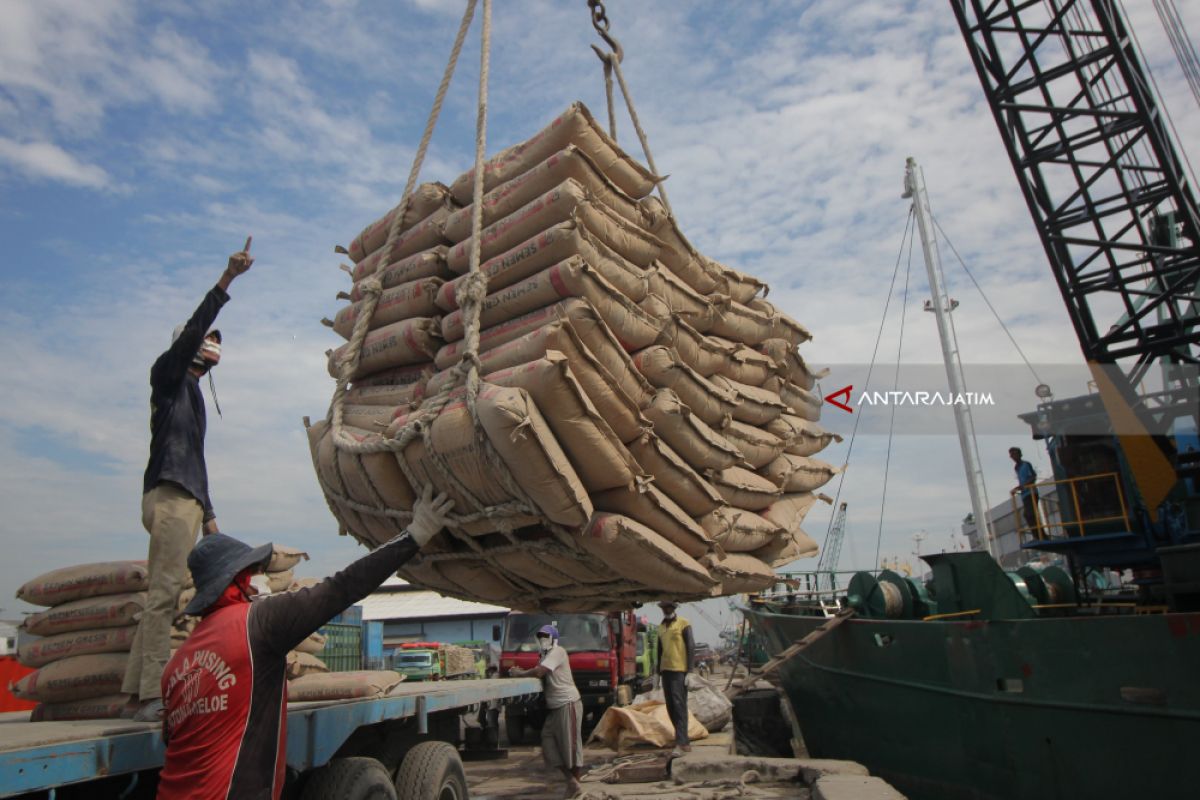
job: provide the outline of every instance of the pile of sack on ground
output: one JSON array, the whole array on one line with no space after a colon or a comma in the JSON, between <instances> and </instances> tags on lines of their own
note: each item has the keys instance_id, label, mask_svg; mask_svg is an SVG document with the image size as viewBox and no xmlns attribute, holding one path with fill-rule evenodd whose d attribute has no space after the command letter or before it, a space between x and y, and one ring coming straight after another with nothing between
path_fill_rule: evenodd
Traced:
<instances>
[{"instance_id":1,"label":"pile of sack on ground","mask_svg":"<svg viewBox=\"0 0 1200 800\"><path fill-rule=\"evenodd\" d=\"M490 158L483 169L483 227L478 243L471 234L473 169L447 185L424 183L404 203L362 231L344 251L354 263L346 303L326 324L349 341L360 318L370 314L361 347L345 344L328 354L329 375L348 378L349 391L336 393L327 419L308 425L314 468L340 529L371 548L403 531L416 486L430 483L455 498L459 523L400 570L405 579L451 596L517 607L566 611L624 607L666 594L684 600L757 590L774 582L773 567L817 553L815 544L799 527L821 488L839 469L812 456L838 437L820 428L817 379L796 350L811 335L767 301L765 284L696 252L652 191L658 179L607 137L583 105L575 103L537 135ZM483 383L471 410L458 368L474 332L461 305L471 295L470 258L476 246L487 283L480 305L478 359ZM446 402L435 417L426 419L422 404Z\"/></svg>"}]
</instances>

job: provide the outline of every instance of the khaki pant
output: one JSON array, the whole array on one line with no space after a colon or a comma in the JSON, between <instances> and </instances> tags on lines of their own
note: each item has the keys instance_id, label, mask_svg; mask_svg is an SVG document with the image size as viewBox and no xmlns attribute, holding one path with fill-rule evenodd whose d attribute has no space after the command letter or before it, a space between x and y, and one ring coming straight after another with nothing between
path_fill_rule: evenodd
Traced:
<instances>
[{"instance_id":1,"label":"khaki pant","mask_svg":"<svg viewBox=\"0 0 1200 800\"><path fill-rule=\"evenodd\" d=\"M170 635L177 608L178 597L188 576L187 558L196 540L203 516L202 506L192 495L174 483L162 482L142 496L142 522L150 536L148 560L149 582L147 602L132 644L130 656L122 687L124 693L133 694L143 701L161 697L161 677L170 654Z\"/></svg>"},{"instance_id":2,"label":"khaki pant","mask_svg":"<svg viewBox=\"0 0 1200 800\"><path fill-rule=\"evenodd\" d=\"M583 713L582 701L577 700L548 711L542 730L541 743L544 762L547 767L570 769L578 768L583 766L581 728Z\"/></svg>"}]
</instances>

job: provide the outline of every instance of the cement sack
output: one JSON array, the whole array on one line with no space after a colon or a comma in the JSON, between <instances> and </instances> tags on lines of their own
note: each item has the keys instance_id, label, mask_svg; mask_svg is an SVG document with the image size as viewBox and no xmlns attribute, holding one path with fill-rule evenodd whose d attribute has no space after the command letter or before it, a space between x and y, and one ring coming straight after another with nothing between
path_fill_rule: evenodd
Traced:
<instances>
[{"instance_id":1,"label":"cement sack","mask_svg":"<svg viewBox=\"0 0 1200 800\"><path fill-rule=\"evenodd\" d=\"M625 259L589 233L583 224L575 220L568 220L546 230L481 264L480 271L487 279L488 292L493 293L526 279L555 264L577 255L594 268L624 295L637 302L644 298L649 286L648 273ZM440 287L437 298L437 306L446 313L459 309L457 291L469 276L461 275Z\"/></svg>"},{"instance_id":2,"label":"cement sack","mask_svg":"<svg viewBox=\"0 0 1200 800\"><path fill-rule=\"evenodd\" d=\"M116 693L103 696L71 701L52 703L39 703L30 714L30 722L43 722L76 720L119 719L130 704L129 695Z\"/></svg>"},{"instance_id":3,"label":"cement sack","mask_svg":"<svg viewBox=\"0 0 1200 800\"><path fill-rule=\"evenodd\" d=\"M317 655L323 651L326 643L326 637L318 632L314 632L294 648L296 652Z\"/></svg>"},{"instance_id":4,"label":"cement sack","mask_svg":"<svg viewBox=\"0 0 1200 800\"><path fill-rule=\"evenodd\" d=\"M581 581L570 572L560 569L560 562L568 559L560 556L557 560L543 558L546 554L535 546L528 545L517 551L503 551L489 554L489 560L508 573L517 575L543 589L560 591L583 585L590 588L594 592L598 590L593 585L613 582L620 579L618 575L608 568L603 567L595 568L590 566L586 571L590 580Z\"/></svg>"},{"instance_id":5,"label":"cement sack","mask_svg":"<svg viewBox=\"0 0 1200 800\"><path fill-rule=\"evenodd\" d=\"M707 476L710 482L729 504L738 508L757 511L766 508L781 494L780 488L770 480L741 467L733 466L720 470L710 470Z\"/></svg>"},{"instance_id":6,"label":"cement sack","mask_svg":"<svg viewBox=\"0 0 1200 800\"><path fill-rule=\"evenodd\" d=\"M747 346L719 339L716 344L729 347L729 355L720 365L717 372L733 381L760 388L774 375L774 362L767 356Z\"/></svg>"},{"instance_id":7,"label":"cement sack","mask_svg":"<svg viewBox=\"0 0 1200 800\"><path fill-rule=\"evenodd\" d=\"M758 313L771 319L771 332L767 339L775 338L787 341L793 348L812 339L811 333L801 324L780 311L772 304L764 299L756 299L748 302L747 307Z\"/></svg>"},{"instance_id":8,"label":"cement sack","mask_svg":"<svg viewBox=\"0 0 1200 800\"><path fill-rule=\"evenodd\" d=\"M648 428L627 445L631 453L644 470L654 477L654 485L672 500L690 516L699 518L722 504L724 500L714 487L689 465L668 445Z\"/></svg>"},{"instance_id":9,"label":"cement sack","mask_svg":"<svg viewBox=\"0 0 1200 800\"><path fill-rule=\"evenodd\" d=\"M446 677L475 674L476 668L474 652L468 648L450 644L440 647L445 667L445 673Z\"/></svg>"},{"instance_id":10,"label":"cement sack","mask_svg":"<svg viewBox=\"0 0 1200 800\"><path fill-rule=\"evenodd\" d=\"M486 376L539 359L553 352L561 353L587 396L621 441L626 442L636 437L647 423L641 416L638 405L630 398L630 391L639 396L653 391L634 369L626 354L613 342L601 342L612 349L609 360L621 369L621 380L616 379L582 342L568 321L560 319L532 331L521 338L486 351L480 357L480 371ZM454 377L448 370L434 377L428 385L428 393L433 394Z\"/></svg>"},{"instance_id":11,"label":"cement sack","mask_svg":"<svg viewBox=\"0 0 1200 800\"><path fill-rule=\"evenodd\" d=\"M571 528L580 528L590 518L593 508L582 483L537 407L525 391L484 384L476 401L479 422L499 457L518 484L536 505L539 512L552 522ZM479 441L474 424L464 402L458 400L447 404L431 425L432 454L427 453L424 439L414 440L402 455L413 475L455 498L457 513L468 513L474 509L456 487L459 482L488 506L513 500L494 476L495 466ZM408 421L403 417L396 420L389 432L390 437ZM482 519L483 530L497 530L499 526ZM453 483L441 468L447 467L453 475ZM431 459L431 455L437 458L437 467Z\"/></svg>"},{"instance_id":12,"label":"cement sack","mask_svg":"<svg viewBox=\"0 0 1200 800\"><path fill-rule=\"evenodd\" d=\"M582 103L576 102L547 126L528 140L502 151L488 160L483 167L484 188L485 192L533 168L560 150L573 145L589 158L592 163L619 188L631 197L642 198L650 192L658 179L634 159L627 155L605 133ZM451 196L462 206L472 202L475 179L473 167L450 185Z\"/></svg>"},{"instance_id":13,"label":"cement sack","mask_svg":"<svg viewBox=\"0 0 1200 800\"><path fill-rule=\"evenodd\" d=\"M661 345L653 345L635 353L632 358L634 365L653 387L672 390L693 414L711 426L721 425L724 419L735 412L736 395L729 391L712 383L684 363L673 350Z\"/></svg>"},{"instance_id":14,"label":"cement sack","mask_svg":"<svg viewBox=\"0 0 1200 800\"><path fill-rule=\"evenodd\" d=\"M720 290L723 283L717 270L710 266L709 260L699 254L682 233L658 197L646 197L640 203L646 226L664 245L660 257L663 264L692 288L702 295L708 296Z\"/></svg>"},{"instance_id":15,"label":"cement sack","mask_svg":"<svg viewBox=\"0 0 1200 800\"><path fill-rule=\"evenodd\" d=\"M728 552L750 552L762 547L784 532L782 528L751 511L723 505L699 519L699 523L709 536Z\"/></svg>"},{"instance_id":16,"label":"cement sack","mask_svg":"<svg viewBox=\"0 0 1200 800\"><path fill-rule=\"evenodd\" d=\"M486 193L483 198L483 217L482 226L486 227L518 210L568 179L574 180L586 190L590 197L634 225L643 225L643 219L638 203L608 179L580 148L569 145L532 168L514 177ZM450 215L444 228L445 235L451 242L458 243L471 236L473 206L468 198L468 204Z\"/></svg>"},{"instance_id":17,"label":"cement sack","mask_svg":"<svg viewBox=\"0 0 1200 800\"><path fill-rule=\"evenodd\" d=\"M708 596L717 584L702 564L652 529L630 518L617 514L597 513L578 539L583 548L611 569L627 579L670 595Z\"/></svg>"},{"instance_id":18,"label":"cement sack","mask_svg":"<svg viewBox=\"0 0 1200 800\"><path fill-rule=\"evenodd\" d=\"M464 561L442 561L436 564L436 569L442 580L454 587L453 595L478 598L482 601L512 607L527 593L490 565Z\"/></svg>"},{"instance_id":19,"label":"cement sack","mask_svg":"<svg viewBox=\"0 0 1200 800\"><path fill-rule=\"evenodd\" d=\"M722 284L723 293L728 294L734 301L744 304L750 304L760 292L765 296L769 289L767 284L747 274L710 259L710 266L715 268Z\"/></svg>"},{"instance_id":20,"label":"cement sack","mask_svg":"<svg viewBox=\"0 0 1200 800\"><path fill-rule=\"evenodd\" d=\"M693 558L698 558L712 551L712 540L704 529L665 494L652 485L648 485L641 491L621 488L599 493L593 495L593 502L598 511L620 514L636 521L653 530Z\"/></svg>"},{"instance_id":21,"label":"cement sack","mask_svg":"<svg viewBox=\"0 0 1200 800\"><path fill-rule=\"evenodd\" d=\"M386 289L381 294L368 325L370 331L412 317L428 317L439 313L435 300L444 282L440 277L426 277ZM341 308L329 326L344 339L349 340L356 320L365 308L365 299Z\"/></svg>"},{"instance_id":22,"label":"cement sack","mask_svg":"<svg viewBox=\"0 0 1200 800\"><path fill-rule=\"evenodd\" d=\"M448 205L450 195L448 187L440 183L422 183L414 189L408 200L404 215L398 227L398 234L407 231L439 209ZM354 239L347 250L348 256L356 263L384 245L396 215L402 205L398 205L382 217L365 228Z\"/></svg>"},{"instance_id":23,"label":"cement sack","mask_svg":"<svg viewBox=\"0 0 1200 800\"><path fill-rule=\"evenodd\" d=\"M74 656L129 651L137 628L136 624L124 627L62 633L25 642L18 647L17 656L20 663L28 667L38 668L57 660Z\"/></svg>"},{"instance_id":24,"label":"cement sack","mask_svg":"<svg viewBox=\"0 0 1200 800\"><path fill-rule=\"evenodd\" d=\"M533 237L556 224L571 220L581 223L600 241L629 261L641 267L648 267L660 253L661 243L642 228L627 221L590 198L585 188L575 181L568 179L511 214L485 228L481 233L480 259L481 263ZM452 271L463 274L469 271L472 251L476 240L470 238L452 246L447 253L447 265Z\"/></svg>"},{"instance_id":25,"label":"cement sack","mask_svg":"<svg viewBox=\"0 0 1200 800\"><path fill-rule=\"evenodd\" d=\"M343 406L343 424L368 432L380 433L387 428L395 416L397 409L393 407L378 405L360 405L347 402ZM405 413L411 406L404 409L401 413Z\"/></svg>"},{"instance_id":26,"label":"cement sack","mask_svg":"<svg viewBox=\"0 0 1200 800\"><path fill-rule=\"evenodd\" d=\"M294 580L292 584L288 588L289 593L313 587L317 585L321 582L321 578L311 577L302 577Z\"/></svg>"},{"instance_id":27,"label":"cement sack","mask_svg":"<svg viewBox=\"0 0 1200 800\"><path fill-rule=\"evenodd\" d=\"M103 595L145 591L148 586L148 571L145 563L138 561L114 561L66 567L50 571L24 583L16 592L17 598L34 605L53 606L76 600Z\"/></svg>"},{"instance_id":28,"label":"cement sack","mask_svg":"<svg viewBox=\"0 0 1200 800\"><path fill-rule=\"evenodd\" d=\"M424 390L425 382L418 381L405 385L355 386L348 390L346 396L346 406L352 405L382 407L389 412L399 407L409 407L426 396Z\"/></svg>"},{"instance_id":29,"label":"cement sack","mask_svg":"<svg viewBox=\"0 0 1200 800\"><path fill-rule=\"evenodd\" d=\"M701 560L713 577L721 582L721 594L726 595L760 591L773 585L775 581L775 573L771 567L751 554L741 553L729 553L723 556L710 555Z\"/></svg>"},{"instance_id":30,"label":"cement sack","mask_svg":"<svg viewBox=\"0 0 1200 800\"><path fill-rule=\"evenodd\" d=\"M709 333L737 342L749 345L758 345L772 337L775 332L773 318L735 301L716 303L714 321Z\"/></svg>"},{"instance_id":31,"label":"cement sack","mask_svg":"<svg viewBox=\"0 0 1200 800\"><path fill-rule=\"evenodd\" d=\"M775 393L735 381L721 375L712 376L711 382L733 393L736 398L733 414L734 419L755 426L764 426L789 409Z\"/></svg>"},{"instance_id":32,"label":"cement sack","mask_svg":"<svg viewBox=\"0 0 1200 800\"><path fill-rule=\"evenodd\" d=\"M655 319L664 320L668 320L672 315L670 307L665 300L660 295L650 292L637 304L644 312Z\"/></svg>"},{"instance_id":33,"label":"cement sack","mask_svg":"<svg viewBox=\"0 0 1200 800\"><path fill-rule=\"evenodd\" d=\"M376 698L384 696L392 689L404 681L405 676L394 671L372 670L309 674L289 681L287 689L287 702L301 702Z\"/></svg>"},{"instance_id":34,"label":"cement sack","mask_svg":"<svg viewBox=\"0 0 1200 800\"><path fill-rule=\"evenodd\" d=\"M791 414L784 414L768 424L767 430L780 437L786 443L785 452L801 456L809 456L821 451L831 443L840 443L844 440L840 435L826 431L816 423Z\"/></svg>"},{"instance_id":35,"label":"cement sack","mask_svg":"<svg viewBox=\"0 0 1200 800\"><path fill-rule=\"evenodd\" d=\"M647 272L648 291L662 298L672 313L676 314L698 331L705 332L711 328L715 319L715 310L713 304L704 296L694 290L663 265L659 264Z\"/></svg>"},{"instance_id":36,"label":"cement sack","mask_svg":"<svg viewBox=\"0 0 1200 800\"><path fill-rule=\"evenodd\" d=\"M418 364L428 361L433 358L441 344L438 317L415 317L390 324L372 331L366 335L360 353L360 362L349 377L352 381L382 370ZM348 344L338 347L329 357L327 367L329 375L335 379L339 377L342 363L346 356Z\"/></svg>"},{"instance_id":37,"label":"cement sack","mask_svg":"<svg viewBox=\"0 0 1200 800\"><path fill-rule=\"evenodd\" d=\"M801 529L797 527L786 532L752 554L756 558L776 569L799 559L817 556L818 550L816 543Z\"/></svg>"},{"instance_id":38,"label":"cement sack","mask_svg":"<svg viewBox=\"0 0 1200 800\"><path fill-rule=\"evenodd\" d=\"M64 633L104 628L123 627L137 623L147 598L144 592L91 597L67 602L29 616L20 624L28 633L39 636L47 636Z\"/></svg>"},{"instance_id":39,"label":"cement sack","mask_svg":"<svg viewBox=\"0 0 1200 800\"><path fill-rule=\"evenodd\" d=\"M762 474L785 492L812 492L824 485L833 477L841 472L841 469L821 460L784 453L762 470Z\"/></svg>"},{"instance_id":40,"label":"cement sack","mask_svg":"<svg viewBox=\"0 0 1200 800\"><path fill-rule=\"evenodd\" d=\"M389 247L381 247L360 260L353 271L353 277L357 280L375 273L385 266L440 245L448 244L443 232L444 225L449 216L449 210L443 206L413 227L399 234Z\"/></svg>"},{"instance_id":41,"label":"cement sack","mask_svg":"<svg viewBox=\"0 0 1200 800\"><path fill-rule=\"evenodd\" d=\"M308 675L328 673L329 669L325 662L310 653L291 651L286 655L286 674L289 679L295 679Z\"/></svg>"},{"instance_id":42,"label":"cement sack","mask_svg":"<svg viewBox=\"0 0 1200 800\"><path fill-rule=\"evenodd\" d=\"M281 572L267 572L265 575L269 591L273 593L286 591L293 581L294 577L293 571L289 569Z\"/></svg>"},{"instance_id":43,"label":"cement sack","mask_svg":"<svg viewBox=\"0 0 1200 800\"><path fill-rule=\"evenodd\" d=\"M828 369L812 371L802 357L798 354L794 345L783 339L769 339L758 345L757 349L773 360L776 374L809 391L814 388L816 381L826 377L829 373Z\"/></svg>"},{"instance_id":44,"label":"cement sack","mask_svg":"<svg viewBox=\"0 0 1200 800\"><path fill-rule=\"evenodd\" d=\"M561 352L550 350L543 359L488 374L485 380L498 386L525 389L543 415L588 493L620 487L632 487L644 472L594 405L575 377L567 358Z\"/></svg>"},{"instance_id":45,"label":"cement sack","mask_svg":"<svg viewBox=\"0 0 1200 800\"><path fill-rule=\"evenodd\" d=\"M480 328L487 328L571 297L586 298L627 351L640 349L649 345L658 337L663 323L644 312L580 257L574 256L523 281L487 296L482 305L480 316ZM448 342L464 338L464 322L462 310L449 313L442 320L441 333Z\"/></svg>"},{"instance_id":46,"label":"cement sack","mask_svg":"<svg viewBox=\"0 0 1200 800\"><path fill-rule=\"evenodd\" d=\"M658 700L640 702L636 705L607 708L589 737L589 741L599 741L619 752L646 745L661 748L670 747L675 742L675 732L664 702ZM689 707L687 730L689 739L694 741L708 737L708 731L691 712Z\"/></svg>"},{"instance_id":47,"label":"cement sack","mask_svg":"<svg viewBox=\"0 0 1200 800\"><path fill-rule=\"evenodd\" d=\"M815 504L818 499L827 504L831 504L831 499L823 494L817 494L810 492L784 494L774 503L762 512L763 517L787 532L794 533L800 530L804 520ZM797 558L817 554L817 545L810 538L811 547L804 550Z\"/></svg>"},{"instance_id":48,"label":"cement sack","mask_svg":"<svg viewBox=\"0 0 1200 800\"><path fill-rule=\"evenodd\" d=\"M183 611L195 596L196 591L194 586L182 590L179 595L176 602L176 609L178 613L182 613Z\"/></svg>"},{"instance_id":49,"label":"cement sack","mask_svg":"<svg viewBox=\"0 0 1200 800\"><path fill-rule=\"evenodd\" d=\"M743 459L754 469L758 469L770 463L784 451L785 445L783 440L768 431L728 418L720 429L720 433L739 450Z\"/></svg>"},{"instance_id":50,"label":"cement sack","mask_svg":"<svg viewBox=\"0 0 1200 800\"><path fill-rule=\"evenodd\" d=\"M793 414L807 420L814 422L819 420L822 402L822 397L779 377L775 376L767 380L763 386L765 390L776 393Z\"/></svg>"},{"instance_id":51,"label":"cement sack","mask_svg":"<svg viewBox=\"0 0 1200 800\"><path fill-rule=\"evenodd\" d=\"M375 274L384 290L425 278L436 278L447 280L456 276L446 267L447 246L439 245L385 266ZM366 297L361 280L370 275L361 273L356 267L351 273L354 283L349 298L353 302L360 301Z\"/></svg>"},{"instance_id":52,"label":"cement sack","mask_svg":"<svg viewBox=\"0 0 1200 800\"><path fill-rule=\"evenodd\" d=\"M353 381L352 388L361 388L377 386L403 387L408 386L416 387L422 385L435 371L432 361L425 361L405 366L385 369L358 377Z\"/></svg>"},{"instance_id":53,"label":"cement sack","mask_svg":"<svg viewBox=\"0 0 1200 800\"><path fill-rule=\"evenodd\" d=\"M692 467L699 470L724 469L741 461L741 455L737 448L691 412L671 389L661 389L656 393L653 402L642 411L653 425L654 432L659 436Z\"/></svg>"},{"instance_id":54,"label":"cement sack","mask_svg":"<svg viewBox=\"0 0 1200 800\"><path fill-rule=\"evenodd\" d=\"M296 548L275 544L272 551L272 555L265 571L269 573L290 571L301 562L309 560L309 554Z\"/></svg>"},{"instance_id":55,"label":"cement sack","mask_svg":"<svg viewBox=\"0 0 1200 800\"><path fill-rule=\"evenodd\" d=\"M671 320L664 327L656 343L674 348L684 363L706 378L721 372L725 362L732 352L731 348L720 345L716 339L702 335L678 315L672 315Z\"/></svg>"},{"instance_id":56,"label":"cement sack","mask_svg":"<svg viewBox=\"0 0 1200 800\"><path fill-rule=\"evenodd\" d=\"M25 676L9 687L12 694L19 699L47 703L56 703L80 700L119 693L129 655L119 652L67 657L53 662Z\"/></svg>"}]
</instances>

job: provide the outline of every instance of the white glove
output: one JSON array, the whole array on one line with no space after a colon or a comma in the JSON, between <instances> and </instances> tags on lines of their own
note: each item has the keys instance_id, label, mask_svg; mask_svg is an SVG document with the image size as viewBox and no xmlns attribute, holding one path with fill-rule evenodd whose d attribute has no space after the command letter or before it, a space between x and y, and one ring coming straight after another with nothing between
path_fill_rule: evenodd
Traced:
<instances>
[{"instance_id":1,"label":"white glove","mask_svg":"<svg viewBox=\"0 0 1200 800\"><path fill-rule=\"evenodd\" d=\"M413 518L408 527L409 535L422 547L448 524L447 516L454 506L454 501L443 492L434 497L432 484L426 484L423 488L421 496L416 500L413 510Z\"/></svg>"}]
</instances>

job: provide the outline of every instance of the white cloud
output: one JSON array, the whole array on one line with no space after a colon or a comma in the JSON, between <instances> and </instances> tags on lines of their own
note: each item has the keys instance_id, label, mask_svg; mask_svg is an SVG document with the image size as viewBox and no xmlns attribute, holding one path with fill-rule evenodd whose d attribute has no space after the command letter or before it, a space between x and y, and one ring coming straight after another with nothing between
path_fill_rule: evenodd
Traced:
<instances>
[{"instance_id":1,"label":"white cloud","mask_svg":"<svg viewBox=\"0 0 1200 800\"><path fill-rule=\"evenodd\" d=\"M111 187L112 181L107 172L98 166L83 163L60 147L50 142L30 142L22 143L0 137L0 159L23 174L34 179L55 181L88 188L101 189Z\"/></svg>"}]
</instances>

